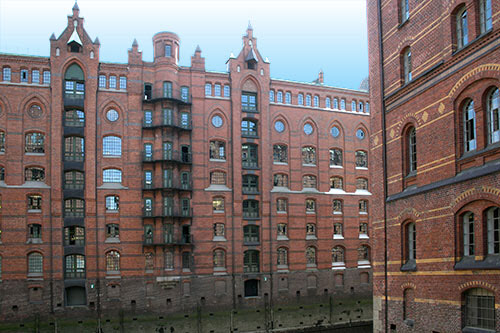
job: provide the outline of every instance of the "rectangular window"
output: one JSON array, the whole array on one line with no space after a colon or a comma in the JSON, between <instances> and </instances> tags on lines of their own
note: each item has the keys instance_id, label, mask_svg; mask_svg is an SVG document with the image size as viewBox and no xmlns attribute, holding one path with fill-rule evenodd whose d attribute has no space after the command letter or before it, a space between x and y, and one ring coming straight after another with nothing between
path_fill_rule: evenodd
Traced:
<instances>
[{"instance_id":1,"label":"rectangular window","mask_svg":"<svg viewBox=\"0 0 500 333\"><path fill-rule=\"evenodd\" d=\"M35 84L39 84L40 82L40 77L39 70L32 70L32 78L31 82Z\"/></svg>"},{"instance_id":2,"label":"rectangular window","mask_svg":"<svg viewBox=\"0 0 500 333\"><path fill-rule=\"evenodd\" d=\"M288 187L288 175L284 174L275 174L274 176L273 185L276 187Z\"/></svg>"},{"instance_id":3,"label":"rectangular window","mask_svg":"<svg viewBox=\"0 0 500 333\"><path fill-rule=\"evenodd\" d=\"M277 212L286 213L287 211L287 200L285 199L277 199Z\"/></svg>"},{"instance_id":4,"label":"rectangular window","mask_svg":"<svg viewBox=\"0 0 500 333\"><path fill-rule=\"evenodd\" d=\"M256 200L244 200L243 203L243 218L259 218L259 202Z\"/></svg>"},{"instance_id":5,"label":"rectangular window","mask_svg":"<svg viewBox=\"0 0 500 333\"><path fill-rule=\"evenodd\" d=\"M224 212L224 198L215 198L212 200L213 212Z\"/></svg>"},{"instance_id":6,"label":"rectangular window","mask_svg":"<svg viewBox=\"0 0 500 333\"><path fill-rule=\"evenodd\" d=\"M43 84L50 84L51 80L51 72L49 71L44 71L43 74Z\"/></svg>"},{"instance_id":7,"label":"rectangular window","mask_svg":"<svg viewBox=\"0 0 500 333\"><path fill-rule=\"evenodd\" d=\"M32 239L41 239L41 225L37 224L32 224L30 225L29 226L29 238Z\"/></svg>"},{"instance_id":8,"label":"rectangular window","mask_svg":"<svg viewBox=\"0 0 500 333\"><path fill-rule=\"evenodd\" d=\"M189 102L189 87L187 87L183 86L182 88L181 86L181 100L184 102Z\"/></svg>"},{"instance_id":9,"label":"rectangular window","mask_svg":"<svg viewBox=\"0 0 500 333\"><path fill-rule=\"evenodd\" d=\"M254 168L258 167L258 146L254 144L243 144L242 147L242 166L245 167L250 168Z\"/></svg>"},{"instance_id":10,"label":"rectangular window","mask_svg":"<svg viewBox=\"0 0 500 333\"><path fill-rule=\"evenodd\" d=\"M171 45L165 45L165 57L171 57Z\"/></svg>"},{"instance_id":11,"label":"rectangular window","mask_svg":"<svg viewBox=\"0 0 500 333\"><path fill-rule=\"evenodd\" d=\"M120 89L122 90L126 90L127 86L127 78L124 76L120 76L119 81Z\"/></svg>"},{"instance_id":12,"label":"rectangular window","mask_svg":"<svg viewBox=\"0 0 500 333\"><path fill-rule=\"evenodd\" d=\"M315 200L311 199L306 199L305 205L306 207L306 213L314 213L316 211L315 206L316 203Z\"/></svg>"},{"instance_id":13,"label":"rectangular window","mask_svg":"<svg viewBox=\"0 0 500 333\"><path fill-rule=\"evenodd\" d=\"M106 76L104 75L99 75L99 88L106 88Z\"/></svg>"},{"instance_id":14,"label":"rectangular window","mask_svg":"<svg viewBox=\"0 0 500 333\"><path fill-rule=\"evenodd\" d=\"M280 236L287 236L287 224L281 223L277 225L277 235Z\"/></svg>"},{"instance_id":15,"label":"rectangular window","mask_svg":"<svg viewBox=\"0 0 500 333\"><path fill-rule=\"evenodd\" d=\"M189 270L191 266L191 256L190 252L183 252L182 255L182 268L185 269Z\"/></svg>"},{"instance_id":16,"label":"rectangular window","mask_svg":"<svg viewBox=\"0 0 500 333\"><path fill-rule=\"evenodd\" d=\"M306 106L311 106L311 95L307 94L309 95L306 95Z\"/></svg>"},{"instance_id":17,"label":"rectangular window","mask_svg":"<svg viewBox=\"0 0 500 333\"><path fill-rule=\"evenodd\" d=\"M243 175L242 182L242 192L245 194L257 194L258 192L258 176L252 175Z\"/></svg>"},{"instance_id":18,"label":"rectangular window","mask_svg":"<svg viewBox=\"0 0 500 333\"><path fill-rule=\"evenodd\" d=\"M342 167L343 163L343 161L342 150L338 149L331 149L329 150L330 156L330 167Z\"/></svg>"},{"instance_id":19,"label":"rectangular window","mask_svg":"<svg viewBox=\"0 0 500 333\"><path fill-rule=\"evenodd\" d=\"M230 87L229 85L225 85L224 88L224 97L230 97Z\"/></svg>"},{"instance_id":20,"label":"rectangular window","mask_svg":"<svg viewBox=\"0 0 500 333\"><path fill-rule=\"evenodd\" d=\"M166 81L168 82L163 82L163 97L166 98L172 98L172 82L170 82Z\"/></svg>"},{"instance_id":21,"label":"rectangular window","mask_svg":"<svg viewBox=\"0 0 500 333\"><path fill-rule=\"evenodd\" d=\"M24 69L20 71L20 82L24 82L27 83L28 81L28 70Z\"/></svg>"},{"instance_id":22,"label":"rectangular window","mask_svg":"<svg viewBox=\"0 0 500 333\"><path fill-rule=\"evenodd\" d=\"M244 243L259 243L259 227L254 225L246 225L248 226L244 226L243 231L244 229Z\"/></svg>"},{"instance_id":23,"label":"rectangular window","mask_svg":"<svg viewBox=\"0 0 500 333\"><path fill-rule=\"evenodd\" d=\"M106 211L118 211L119 209L119 197L117 196L106 196L105 200L106 204Z\"/></svg>"},{"instance_id":24,"label":"rectangular window","mask_svg":"<svg viewBox=\"0 0 500 333\"><path fill-rule=\"evenodd\" d=\"M116 89L117 85L116 76L110 76L109 79L109 88L112 89Z\"/></svg>"},{"instance_id":25,"label":"rectangular window","mask_svg":"<svg viewBox=\"0 0 500 333\"><path fill-rule=\"evenodd\" d=\"M221 141L211 141L210 144L210 159L225 160L226 160L225 149L225 142Z\"/></svg>"},{"instance_id":26,"label":"rectangular window","mask_svg":"<svg viewBox=\"0 0 500 333\"><path fill-rule=\"evenodd\" d=\"M285 103L287 104L291 104L291 94L290 92L286 92L285 97Z\"/></svg>"},{"instance_id":27,"label":"rectangular window","mask_svg":"<svg viewBox=\"0 0 500 333\"><path fill-rule=\"evenodd\" d=\"M314 147L303 147L302 150L302 164L305 165L315 165L316 163L316 152Z\"/></svg>"},{"instance_id":28,"label":"rectangular window","mask_svg":"<svg viewBox=\"0 0 500 333\"><path fill-rule=\"evenodd\" d=\"M303 94L298 94L298 105L304 105L304 99Z\"/></svg>"},{"instance_id":29,"label":"rectangular window","mask_svg":"<svg viewBox=\"0 0 500 333\"><path fill-rule=\"evenodd\" d=\"M287 146L285 145L274 145L273 148L273 162L276 163L288 163L287 148Z\"/></svg>"},{"instance_id":30,"label":"rectangular window","mask_svg":"<svg viewBox=\"0 0 500 333\"><path fill-rule=\"evenodd\" d=\"M212 94L212 87L210 83L206 83L208 84L205 84L205 96L211 96Z\"/></svg>"},{"instance_id":31,"label":"rectangular window","mask_svg":"<svg viewBox=\"0 0 500 333\"><path fill-rule=\"evenodd\" d=\"M42 197L39 195L31 195L29 196L28 197L28 210L41 210L42 206Z\"/></svg>"},{"instance_id":32,"label":"rectangular window","mask_svg":"<svg viewBox=\"0 0 500 333\"><path fill-rule=\"evenodd\" d=\"M253 93L246 92L242 92L241 99L242 110L245 111L253 112L257 112L257 94Z\"/></svg>"},{"instance_id":33,"label":"rectangular window","mask_svg":"<svg viewBox=\"0 0 500 333\"><path fill-rule=\"evenodd\" d=\"M221 85L219 84L215 84L214 86L214 90L215 96L220 97L221 95Z\"/></svg>"},{"instance_id":34,"label":"rectangular window","mask_svg":"<svg viewBox=\"0 0 500 333\"><path fill-rule=\"evenodd\" d=\"M269 93L269 102L274 102L275 99L274 90L270 90Z\"/></svg>"},{"instance_id":35,"label":"rectangular window","mask_svg":"<svg viewBox=\"0 0 500 333\"><path fill-rule=\"evenodd\" d=\"M8 82L12 81L11 80L11 69L7 67L4 67L3 70L3 81Z\"/></svg>"}]
</instances>

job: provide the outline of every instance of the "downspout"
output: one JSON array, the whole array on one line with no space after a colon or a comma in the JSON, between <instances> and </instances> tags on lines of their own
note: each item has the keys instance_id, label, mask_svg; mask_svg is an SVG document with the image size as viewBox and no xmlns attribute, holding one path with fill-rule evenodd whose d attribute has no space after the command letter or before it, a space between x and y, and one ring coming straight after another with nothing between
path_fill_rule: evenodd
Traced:
<instances>
[{"instance_id":1,"label":"downspout","mask_svg":"<svg viewBox=\"0 0 500 333\"><path fill-rule=\"evenodd\" d=\"M386 133L386 115L385 94L384 81L385 83L383 56L384 55L383 48L383 36L382 11L381 0L377 0L378 18L378 25L379 57L380 75L379 80L380 84L382 125L382 148L383 176L383 191L384 207L383 211L384 227L384 318L385 322L384 329L386 333L388 332L388 251L387 228L387 207L386 203L387 197L387 150L386 146L387 142Z\"/></svg>"},{"instance_id":2,"label":"downspout","mask_svg":"<svg viewBox=\"0 0 500 333\"><path fill-rule=\"evenodd\" d=\"M232 309L235 310L236 308L236 299L235 276L235 250L234 239L235 235L234 228L234 217L235 205L234 201L235 197L234 190L234 146L233 144L234 140L232 140L233 136L233 89L231 73L229 70L229 84L231 88L230 95L231 93L230 104L230 112L229 116L230 120L229 122L230 126L231 144L231 193L232 201L231 224L231 263L232 267L231 271L232 285Z\"/></svg>"},{"instance_id":3,"label":"downspout","mask_svg":"<svg viewBox=\"0 0 500 333\"><path fill-rule=\"evenodd\" d=\"M49 217L50 233L49 231L50 239L49 243L50 253L50 281L49 285L50 293L50 313L53 314L54 312L54 299L53 276L53 228L52 209L52 205L50 205L49 213ZM52 124L52 84L50 84L50 94L51 98L50 105L51 111L49 114L49 123ZM52 203L52 197L53 183L51 181L49 195L49 202ZM50 153L49 164L49 169L52 173L52 160L54 154ZM53 135L52 130L51 128L50 137L52 143ZM52 151L51 147L49 151ZM51 180L52 180L52 174L51 175ZM51 66L48 67L52 68ZM49 61L50 64L50 58Z\"/></svg>"},{"instance_id":4,"label":"downspout","mask_svg":"<svg viewBox=\"0 0 500 333\"><path fill-rule=\"evenodd\" d=\"M98 107L98 84L96 85L95 100L95 108L96 112L95 121L95 168L94 186L95 190L95 221L96 229L95 234L96 246L95 244L96 252L96 274L97 272L96 280L97 302L98 328L101 328L101 304L100 293L101 289L100 282L100 270L99 263L100 259L99 252L99 236L98 201L97 178L98 172L97 174L98 155L97 151L98 143L98 114L99 116ZM100 69L100 63L99 61L97 72L99 73Z\"/></svg>"}]
</instances>

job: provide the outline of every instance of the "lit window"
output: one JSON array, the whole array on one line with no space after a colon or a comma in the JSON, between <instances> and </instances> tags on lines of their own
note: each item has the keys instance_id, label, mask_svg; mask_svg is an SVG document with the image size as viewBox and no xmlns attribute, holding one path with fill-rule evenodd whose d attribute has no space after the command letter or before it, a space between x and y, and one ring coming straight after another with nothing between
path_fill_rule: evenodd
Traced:
<instances>
[{"instance_id":1,"label":"lit window","mask_svg":"<svg viewBox=\"0 0 500 333\"><path fill-rule=\"evenodd\" d=\"M210 175L210 184L215 185L226 185L226 174L225 172L217 171L212 171Z\"/></svg>"},{"instance_id":2,"label":"lit window","mask_svg":"<svg viewBox=\"0 0 500 333\"><path fill-rule=\"evenodd\" d=\"M205 84L205 96L211 96L212 94L212 85L210 83L206 83L208 84Z\"/></svg>"},{"instance_id":3,"label":"lit window","mask_svg":"<svg viewBox=\"0 0 500 333\"><path fill-rule=\"evenodd\" d=\"M210 144L210 159L224 160L226 159L225 150L225 142L221 141L211 141Z\"/></svg>"},{"instance_id":4,"label":"lit window","mask_svg":"<svg viewBox=\"0 0 500 333\"><path fill-rule=\"evenodd\" d=\"M303 177L303 188L316 188L317 185L316 176L312 175L306 175L304 176Z\"/></svg>"},{"instance_id":5,"label":"lit window","mask_svg":"<svg viewBox=\"0 0 500 333\"><path fill-rule=\"evenodd\" d=\"M119 81L119 88L122 90L126 90L127 86L127 78L124 76L120 76Z\"/></svg>"},{"instance_id":6,"label":"lit window","mask_svg":"<svg viewBox=\"0 0 500 333\"><path fill-rule=\"evenodd\" d=\"M463 8L458 11L456 15L456 28L457 48L460 49L464 47L464 46L468 44L468 14L465 6L463 6Z\"/></svg>"},{"instance_id":7,"label":"lit window","mask_svg":"<svg viewBox=\"0 0 500 333\"><path fill-rule=\"evenodd\" d=\"M103 156L121 156L122 152L122 141L120 137L112 136L107 136L103 138Z\"/></svg>"},{"instance_id":8,"label":"lit window","mask_svg":"<svg viewBox=\"0 0 500 333\"><path fill-rule=\"evenodd\" d=\"M306 213L315 213L316 211L316 201L313 199L306 199L305 203Z\"/></svg>"},{"instance_id":9,"label":"lit window","mask_svg":"<svg viewBox=\"0 0 500 333\"><path fill-rule=\"evenodd\" d=\"M471 256L475 254L474 227L474 214L471 212L467 212L463 217L463 256Z\"/></svg>"},{"instance_id":10,"label":"lit window","mask_svg":"<svg viewBox=\"0 0 500 333\"><path fill-rule=\"evenodd\" d=\"M288 175L284 174L275 174L274 176L273 185L276 187L288 187Z\"/></svg>"},{"instance_id":11,"label":"lit window","mask_svg":"<svg viewBox=\"0 0 500 333\"><path fill-rule=\"evenodd\" d=\"M11 80L11 69L7 67L4 67L3 70L3 81L10 82Z\"/></svg>"},{"instance_id":12,"label":"lit window","mask_svg":"<svg viewBox=\"0 0 500 333\"><path fill-rule=\"evenodd\" d=\"M355 156L355 164L357 168L367 168L368 166L367 157L367 153L364 151L356 151Z\"/></svg>"},{"instance_id":13,"label":"lit window","mask_svg":"<svg viewBox=\"0 0 500 333\"><path fill-rule=\"evenodd\" d=\"M488 95L487 100L486 110L487 114L488 130L488 143L492 144L500 141L500 96L498 88L493 88Z\"/></svg>"},{"instance_id":14,"label":"lit window","mask_svg":"<svg viewBox=\"0 0 500 333\"><path fill-rule=\"evenodd\" d=\"M45 180L45 169L40 167L30 167L25 169L25 181L31 181L44 182Z\"/></svg>"},{"instance_id":15,"label":"lit window","mask_svg":"<svg viewBox=\"0 0 500 333\"><path fill-rule=\"evenodd\" d=\"M107 253L106 254L106 270L109 272L116 272L120 271L120 253L117 251L115 251L114 250Z\"/></svg>"},{"instance_id":16,"label":"lit window","mask_svg":"<svg viewBox=\"0 0 500 333\"><path fill-rule=\"evenodd\" d=\"M277 199L276 203L277 207L277 212L286 213L287 211L287 199Z\"/></svg>"},{"instance_id":17,"label":"lit window","mask_svg":"<svg viewBox=\"0 0 500 333\"><path fill-rule=\"evenodd\" d=\"M316 149L313 147L308 146L306 147L302 147L302 164L305 165L315 165L316 163Z\"/></svg>"},{"instance_id":18,"label":"lit window","mask_svg":"<svg viewBox=\"0 0 500 333\"><path fill-rule=\"evenodd\" d=\"M465 105L463 109L463 119L464 125L463 127L464 131L463 136L464 134L464 152L468 152L476 149L476 127L475 129L476 121L476 116L474 108L474 102L470 99Z\"/></svg>"},{"instance_id":19,"label":"lit window","mask_svg":"<svg viewBox=\"0 0 500 333\"><path fill-rule=\"evenodd\" d=\"M106 88L106 76L104 75L99 75L99 88Z\"/></svg>"},{"instance_id":20,"label":"lit window","mask_svg":"<svg viewBox=\"0 0 500 333\"><path fill-rule=\"evenodd\" d=\"M105 200L106 206L106 211L118 211L119 209L119 197L117 196L106 196Z\"/></svg>"},{"instance_id":21,"label":"lit window","mask_svg":"<svg viewBox=\"0 0 500 333\"><path fill-rule=\"evenodd\" d=\"M25 152L28 153L44 153L44 143L45 137L46 136L41 133L34 132L32 133L26 134L25 139Z\"/></svg>"},{"instance_id":22,"label":"lit window","mask_svg":"<svg viewBox=\"0 0 500 333\"><path fill-rule=\"evenodd\" d=\"M214 87L214 92L215 96L220 97L221 95L221 85L219 84L215 84Z\"/></svg>"},{"instance_id":23,"label":"lit window","mask_svg":"<svg viewBox=\"0 0 500 333\"><path fill-rule=\"evenodd\" d=\"M109 88L112 89L116 89L117 85L117 81L116 76L112 75L109 78Z\"/></svg>"},{"instance_id":24,"label":"lit window","mask_svg":"<svg viewBox=\"0 0 500 333\"><path fill-rule=\"evenodd\" d=\"M31 82L37 84L41 83L40 82L40 75L39 70L32 70L32 78Z\"/></svg>"},{"instance_id":25,"label":"lit window","mask_svg":"<svg viewBox=\"0 0 500 333\"><path fill-rule=\"evenodd\" d=\"M35 252L28 254L28 274L31 275L42 275L43 271L43 256L39 253Z\"/></svg>"},{"instance_id":26,"label":"lit window","mask_svg":"<svg viewBox=\"0 0 500 333\"><path fill-rule=\"evenodd\" d=\"M329 150L330 158L330 166L342 167L343 163L343 154L341 149L334 148Z\"/></svg>"},{"instance_id":27,"label":"lit window","mask_svg":"<svg viewBox=\"0 0 500 333\"><path fill-rule=\"evenodd\" d=\"M278 163L287 163L288 161L288 155L287 146L285 145L275 144L277 145L273 145L273 162Z\"/></svg>"},{"instance_id":28,"label":"lit window","mask_svg":"<svg viewBox=\"0 0 500 333\"><path fill-rule=\"evenodd\" d=\"M465 309L464 323L465 328L471 328L471 331L475 331L476 327L478 332L485 330L493 332L496 328L495 321L495 300L494 293L485 289L480 288L468 289L463 295L465 303L464 307Z\"/></svg>"},{"instance_id":29,"label":"lit window","mask_svg":"<svg viewBox=\"0 0 500 333\"><path fill-rule=\"evenodd\" d=\"M220 198L214 198L212 201L213 211L216 212L224 212L224 198Z\"/></svg>"},{"instance_id":30,"label":"lit window","mask_svg":"<svg viewBox=\"0 0 500 333\"><path fill-rule=\"evenodd\" d=\"M106 183L121 183L122 181L122 171L117 169L107 169L103 171L103 182Z\"/></svg>"}]
</instances>

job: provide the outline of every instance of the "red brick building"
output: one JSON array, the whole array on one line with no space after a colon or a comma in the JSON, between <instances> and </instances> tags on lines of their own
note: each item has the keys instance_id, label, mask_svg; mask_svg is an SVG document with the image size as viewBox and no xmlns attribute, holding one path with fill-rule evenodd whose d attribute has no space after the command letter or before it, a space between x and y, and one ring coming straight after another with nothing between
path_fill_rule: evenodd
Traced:
<instances>
[{"instance_id":1,"label":"red brick building","mask_svg":"<svg viewBox=\"0 0 500 333\"><path fill-rule=\"evenodd\" d=\"M0 293L0 319L10 319L36 313L88 310L126 309L172 311L200 303L215 306L257 305L267 299L272 302L318 295L370 295L371 289L369 205L369 101L367 92L324 86L322 73L313 84L270 79L270 63L260 55L251 26L247 30L241 52L227 61L227 72L207 72L199 47L193 54L190 67L179 66L179 38L175 33L161 32L153 36L154 61L144 62L135 40L125 64L99 62L99 40L92 41L84 29L84 22L76 5L61 36L50 38L50 58L1 54L0 105L1 274Z\"/></svg>"},{"instance_id":2,"label":"red brick building","mask_svg":"<svg viewBox=\"0 0 500 333\"><path fill-rule=\"evenodd\" d=\"M374 331L421 332L500 332L500 158L499 104L500 72L500 2L495 0L471 0L463 1L369 0L368 17L370 60L370 89L372 105L371 139L373 207L374 273Z\"/></svg>"}]
</instances>

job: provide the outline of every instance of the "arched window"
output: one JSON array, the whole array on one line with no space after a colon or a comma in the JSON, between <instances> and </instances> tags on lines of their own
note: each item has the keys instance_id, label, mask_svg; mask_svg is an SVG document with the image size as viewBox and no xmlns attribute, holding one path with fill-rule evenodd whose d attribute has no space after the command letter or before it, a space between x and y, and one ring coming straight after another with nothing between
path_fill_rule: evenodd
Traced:
<instances>
[{"instance_id":1,"label":"arched window","mask_svg":"<svg viewBox=\"0 0 500 333\"><path fill-rule=\"evenodd\" d=\"M484 33L488 31L492 28L492 5L491 0L480 0L479 3L480 25L480 33Z\"/></svg>"},{"instance_id":2,"label":"arched window","mask_svg":"<svg viewBox=\"0 0 500 333\"><path fill-rule=\"evenodd\" d=\"M365 178L357 178L356 181L356 190L368 190L368 180Z\"/></svg>"},{"instance_id":3,"label":"arched window","mask_svg":"<svg viewBox=\"0 0 500 333\"><path fill-rule=\"evenodd\" d=\"M354 99L351 103L351 109L352 111L356 111L356 106L357 104L355 100Z\"/></svg>"},{"instance_id":4,"label":"arched window","mask_svg":"<svg viewBox=\"0 0 500 333\"><path fill-rule=\"evenodd\" d=\"M304 146L306 147L302 147L302 164L305 165L315 165L316 163L316 151L315 147L309 146Z\"/></svg>"},{"instance_id":5,"label":"arched window","mask_svg":"<svg viewBox=\"0 0 500 333\"><path fill-rule=\"evenodd\" d=\"M493 207L488 209L486 213L487 223L488 243L487 241L488 247L488 254L500 254L500 207Z\"/></svg>"},{"instance_id":6,"label":"arched window","mask_svg":"<svg viewBox=\"0 0 500 333\"><path fill-rule=\"evenodd\" d=\"M460 49L464 47L464 46L468 44L468 13L466 9L465 5L457 11L456 18L456 32L457 48Z\"/></svg>"},{"instance_id":7,"label":"arched window","mask_svg":"<svg viewBox=\"0 0 500 333\"><path fill-rule=\"evenodd\" d=\"M339 105L338 100L337 98L334 98L333 103L333 108L337 110L339 109Z\"/></svg>"},{"instance_id":8,"label":"arched window","mask_svg":"<svg viewBox=\"0 0 500 333\"><path fill-rule=\"evenodd\" d=\"M44 147L45 135L41 133L36 132L32 132L25 135L25 152L28 153L44 153L45 151Z\"/></svg>"},{"instance_id":9,"label":"arched window","mask_svg":"<svg viewBox=\"0 0 500 333\"><path fill-rule=\"evenodd\" d=\"M31 276L41 276L43 273L43 255L37 252L33 252L33 253L28 254L28 275Z\"/></svg>"},{"instance_id":10,"label":"arched window","mask_svg":"<svg viewBox=\"0 0 500 333\"><path fill-rule=\"evenodd\" d=\"M5 147L6 149L5 142L6 140L5 139L6 135L5 137L5 133L4 131L0 131L0 152L5 152Z\"/></svg>"},{"instance_id":11,"label":"arched window","mask_svg":"<svg viewBox=\"0 0 500 333\"><path fill-rule=\"evenodd\" d=\"M306 106L311 106L311 101L312 103L311 99L311 95L307 94L306 97Z\"/></svg>"},{"instance_id":12,"label":"arched window","mask_svg":"<svg viewBox=\"0 0 500 333\"><path fill-rule=\"evenodd\" d=\"M476 114L474 108L474 103L471 99L464 104L463 110L463 126L464 148L464 152L468 152L476 149Z\"/></svg>"},{"instance_id":13,"label":"arched window","mask_svg":"<svg viewBox=\"0 0 500 333\"><path fill-rule=\"evenodd\" d=\"M405 237L404 242L406 245L404 250L405 262L407 263L410 261L415 261L416 259L416 226L414 222L410 222L405 225L404 226L404 233Z\"/></svg>"},{"instance_id":14,"label":"arched window","mask_svg":"<svg viewBox=\"0 0 500 333\"><path fill-rule=\"evenodd\" d=\"M313 223L307 223L306 226L306 238L307 240L308 236L313 238L316 237L316 225Z\"/></svg>"},{"instance_id":15,"label":"arched window","mask_svg":"<svg viewBox=\"0 0 500 333\"><path fill-rule=\"evenodd\" d=\"M270 90L269 93L269 100L270 102L274 102L275 100L275 94L274 90Z\"/></svg>"},{"instance_id":16,"label":"arched window","mask_svg":"<svg viewBox=\"0 0 500 333\"><path fill-rule=\"evenodd\" d=\"M244 268L243 266L244 273L254 273L259 272L259 251L255 250L248 250L244 252Z\"/></svg>"},{"instance_id":17,"label":"arched window","mask_svg":"<svg viewBox=\"0 0 500 333\"><path fill-rule=\"evenodd\" d=\"M291 104L291 94L290 92L286 92L285 97L285 103L287 104Z\"/></svg>"},{"instance_id":18,"label":"arched window","mask_svg":"<svg viewBox=\"0 0 500 333\"><path fill-rule=\"evenodd\" d=\"M113 250L106 253L106 270L109 272L119 272L120 270L120 253L117 251Z\"/></svg>"},{"instance_id":19,"label":"arched window","mask_svg":"<svg viewBox=\"0 0 500 333\"><path fill-rule=\"evenodd\" d=\"M303 94L298 94L298 105L304 105L304 99Z\"/></svg>"},{"instance_id":20,"label":"arched window","mask_svg":"<svg viewBox=\"0 0 500 333\"><path fill-rule=\"evenodd\" d=\"M282 91L278 91L277 96L277 102L279 103L283 103L283 95Z\"/></svg>"},{"instance_id":21,"label":"arched window","mask_svg":"<svg viewBox=\"0 0 500 333\"><path fill-rule=\"evenodd\" d=\"M340 109L342 110L346 110L346 101L343 97L340 102Z\"/></svg>"},{"instance_id":22,"label":"arched window","mask_svg":"<svg viewBox=\"0 0 500 333\"><path fill-rule=\"evenodd\" d=\"M333 148L329 150L330 159L330 167L342 167L343 163L343 154L342 149L337 148Z\"/></svg>"},{"instance_id":23,"label":"arched window","mask_svg":"<svg viewBox=\"0 0 500 333\"><path fill-rule=\"evenodd\" d=\"M225 251L221 249L215 249L213 253L213 264L214 268L224 268L226 267L225 258Z\"/></svg>"},{"instance_id":24,"label":"arched window","mask_svg":"<svg viewBox=\"0 0 500 333\"><path fill-rule=\"evenodd\" d=\"M44 182L45 180L45 169L41 167L29 167L25 168L25 181L31 181Z\"/></svg>"},{"instance_id":25,"label":"arched window","mask_svg":"<svg viewBox=\"0 0 500 333\"><path fill-rule=\"evenodd\" d=\"M332 264L341 264L343 265L345 261L344 253L344 249L340 246L337 246L332 249Z\"/></svg>"},{"instance_id":26,"label":"arched window","mask_svg":"<svg viewBox=\"0 0 500 333\"><path fill-rule=\"evenodd\" d=\"M212 96L212 85L210 83L206 83L205 86L205 96Z\"/></svg>"},{"instance_id":27,"label":"arched window","mask_svg":"<svg viewBox=\"0 0 500 333\"><path fill-rule=\"evenodd\" d=\"M331 99L328 97L326 97L325 102L325 107L329 109L331 108Z\"/></svg>"},{"instance_id":28,"label":"arched window","mask_svg":"<svg viewBox=\"0 0 500 333\"><path fill-rule=\"evenodd\" d=\"M67 279L78 279L85 278L85 256L76 254L74 254L65 256L65 266L64 277Z\"/></svg>"},{"instance_id":29,"label":"arched window","mask_svg":"<svg viewBox=\"0 0 500 333\"><path fill-rule=\"evenodd\" d=\"M416 135L416 131L414 127L412 127L408 129L406 137L407 144L406 147L406 163L407 165L406 170L407 175L415 173L417 170L417 154Z\"/></svg>"},{"instance_id":30,"label":"arched window","mask_svg":"<svg viewBox=\"0 0 500 333\"><path fill-rule=\"evenodd\" d=\"M468 212L463 215L462 219L463 227L463 256L471 256L475 254L474 227L474 215L472 212Z\"/></svg>"},{"instance_id":31,"label":"arched window","mask_svg":"<svg viewBox=\"0 0 500 333\"><path fill-rule=\"evenodd\" d=\"M226 185L226 173L222 171L214 171L210 173L210 184L213 185Z\"/></svg>"},{"instance_id":32,"label":"arched window","mask_svg":"<svg viewBox=\"0 0 500 333\"><path fill-rule=\"evenodd\" d=\"M411 49L408 47L403 51L402 56L402 63L401 61L402 66L403 82L405 84L409 83L412 79L412 62Z\"/></svg>"},{"instance_id":33,"label":"arched window","mask_svg":"<svg viewBox=\"0 0 500 333\"><path fill-rule=\"evenodd\" d=\"M286 248L282 247L279 247L277 251L277 265L280 266L288 266L288 251Z\"/></svg>"},{"instance_id":34,"label":"arched window","mask_svg":"<svg viewBox=\"0 0 500 333\"><path fill-rule=\"evenodd\" d=\"M77 64L73 64L66 69L65 78L65 98L72 102L79 100L79 101L83 101L85 88L84 80L84 74L82 69Z\"/></svg>"},{"instance_id":35,"label":"arched window","mask_svg":"<svg viewBox=\"0 0 500 333\"><path fill-rule=\"evenodd\" d=\"M343 190L343 181L342 177L336 176L332 176L334 177L330 177L330 188L332 189L336 189Z\"/></svg>"},{"instance_id":36,"label":"arched window","mask_svg":"<svg viewBox=\"0 0 500 333\"><path fill-rule=\"evenodd\" d=\"M117 169L105 169L103 172L103 182L106 183L121 183L122 181L122 171Z\"/></svg>"},{"instance_id":37,"label":"arched window","mask_svg":"<svg viewBox=\"0 0 500 333\"><path fill-rule=\"evenodd\" d=\"M303 177L303 188L314 188L314 190L317 186L317 180L316 176L312 175L306 175L304 176Z\"/></svg>"},{"instance_id":38,"label":"arched window","mask_svg":"<svg viewBox=\"0 0 500 333\"><path fill-rule=\"evenodd\" d=\"M122 141L120 137L114 136L107 136L103 138L103 156L121 156L122 152Z\"/></svg>"},{"instance_id":39,"label":"arched window","mask_svg":"<svg viewBox=\"0 0 500 333\"><path fill-rule=\"evenodd\" d=\"M409 19L409 0L400 0L400 22L401 24L405 22Z\"/></svg>"},{"instance_id":40,"label":"arched window","mask_svg":"<svg viewBox=\"0 0 500 333\"><path fill-rule=\"evenodd\" d=\"M358 249L358 263L365 263L370 261L370 252L369 247L365 245L361 245Z\"/></svg>"},{"instance_id":41,"label":"arched window","mask_svg":"<svg viewBox=\"0 0 500 333\"><path fill-rule=\"evenodd\" d=\"M495 300L494 293L488 290L480 288L473 288L475 289L470 289L464 292L463 296L465 305L464 308L465 309L464 322L462 326L474 329L474 328L491 330L492 332L496 329L495 320Z\"/></svg>"},{"instance_id":42,"label":"arched window","mask_svg":"<svg viewBox=\"0 0 500 333\"><path fill-rule=\"evenodd\" d=\"M306 248L306 262L307 266L316 266L316 248L311 246Z\"/></svg>"},{"instance_id":43,"label":"arched window","mask_svg":"<svg viewBox=\"0 0 500 333\"><path fill-rule=\"evenodd\" d=\"M314 96L313 103L314 107L319 107L319 96Z\"/></svg>"},{"instance_id":44,"label":"arched window","mask_svg":"<svg viewBox=\"0 0 500 333\"><path fill-rule=\"evenodd\" d=\"M65 112L65 116L64 118L65 122L65 126L70 127L84 127L85 121L85 115L83 111L79 110L69 110Z\"/></svg>"},{"instance_id":45,"label":"arched window","mask_svg":"<svg viewBox=\"0 0 500 333\"><path fill-rule=\"evenodd\" d=\"M414 290L410 288L408 288L404 290L403 295L403 319L407 320L408 319L415 319L414 314Z\"/></svg>"},{"instance_id":46,"label":"arched window","mask_svg":"<svg viewBox=\"0 0 500 333\"><path fill-rule=\"evenodd\" d=\"M274 177L273 182L273 186L278 187L288 187L288 175L284 174L275 174Z\"/></svg>"},{"instance_id":47,"label":"arched window","mask_svg":"<svg viewBox=\"0 0 500 333\"><path fill-rule=\"evenodd\" d=\"M487 103L486 107L488 127L488 140L490 144L495 143L500 141L500 96L498 88L493 88L487 96Z\"/></svg>"},{"instance_id":48,"label":"arched window","mask_svg":"<svg viewBox=\"0 0 500 333\"><path fill-rule=\"evenodd\" d=\"M343 224L341 223L335 223L333 227L333 231L334 239L343 239Z\"/></svg>"}]
</instances>

